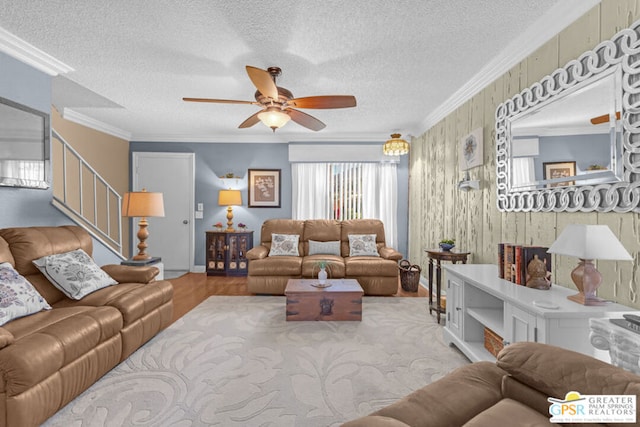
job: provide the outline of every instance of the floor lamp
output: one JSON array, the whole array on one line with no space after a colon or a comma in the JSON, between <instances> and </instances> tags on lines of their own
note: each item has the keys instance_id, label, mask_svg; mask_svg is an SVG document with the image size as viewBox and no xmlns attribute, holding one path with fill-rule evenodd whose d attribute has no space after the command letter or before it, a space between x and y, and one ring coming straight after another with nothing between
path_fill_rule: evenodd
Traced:
<instances>
[{"instance_id":1,"label":"floor lamp","mask_svg":"<svg viewBox=\"0 0 640 427\"><path fill-rule=\"evenodd\" d=\"M146 243L149 233L147 229L148 225L147 217L165 217L163 199L163 194L158 192L148 192L144 189L139 192L131 192L125 193L122 203L122 216L127 217L139 217L139 229L137 235L139 242L138 246L139 253L131 258L135 261L141 261L150 259L152 257L146 253L147 244Z\"/></svg>"}]
</instances>

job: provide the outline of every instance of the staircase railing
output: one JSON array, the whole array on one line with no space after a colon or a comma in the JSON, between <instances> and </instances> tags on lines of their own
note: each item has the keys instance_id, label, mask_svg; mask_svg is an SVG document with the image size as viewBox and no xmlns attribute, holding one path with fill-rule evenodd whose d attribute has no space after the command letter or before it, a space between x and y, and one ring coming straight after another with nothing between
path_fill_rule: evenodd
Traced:
<instances>
[{"instance_id":1,"label":"staircase railing","mask_svg":"<svg viewBox=\"0 0 640 427\"><path fill-rule=\"evenodd\" d=\"M62 211L78 224L83 227L110 250L123 259L122 250L122 226L121 209L122 197L67 141L54 130L52 130L53 186L53 205Z\"/></svg>"}]
</instances>

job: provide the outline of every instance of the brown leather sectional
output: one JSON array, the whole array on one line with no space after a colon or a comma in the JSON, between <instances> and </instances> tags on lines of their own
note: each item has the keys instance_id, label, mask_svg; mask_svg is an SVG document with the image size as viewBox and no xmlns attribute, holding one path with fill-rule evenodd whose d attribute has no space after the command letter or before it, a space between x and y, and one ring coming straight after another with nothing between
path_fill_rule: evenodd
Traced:
<instances>
[{"instance_id":1,"label":"brown leather sectional","mask_svg":"<svg viewBox=\"0 0 640 427\"><path fill-rule=\"evenodd\" d=\"M53 308L13 320L0 327L0 427L39 425L122 361L171 322L173 287L168 281L154 281L159 269L153 267L131 267L112 265L102 267L118 284L98 290L77 301L68 298L48 281L31 262L46 255L63 253L81 248L88 254L92 255L92 237L77 225L56 227L39 227L9 228L0 230L0 262L8 262L37 289Z\"/></svg>"},{"instance_id":2,"label":"brown leather sectional","mask_svg":"<svg viewBox=\"0 0 640 427\"><path fill-rule=\"evenodd\" d=\"M344 278L357 279L364 291L365 295L392 295L397 292L399 272L398 261L402 259L402 254L392 248L386 247L384 227L382 221L375 219L363 219L339 221L333 220L310 220L272 219L264 222L261 229L260 244L246 253L249 260L248 273L248 290L253 293L283 295L287 281L291 278L308 278L317 277L318 269L318 261L323 260L328 263L329 278ZM296 234L300 236L298 249L300 256L269 256L273 234ZM376 244L379 256L360 256L350 257L349 234L376 234ZM309 240L323 242L340 241L340 256L321 254L309 255Z\"/></svg>"},{"instance_id":3,"label":"brown leather sectional","mask_svg":"<svg viewBox=\"0 0 640 427\"><path fill-rule=\"evenodd\" d=\"M497 363L477 362L460 368L433 383L370 415L345 423L343 427L460 426L488 427L503 426L531 426L564 425L550 423L550 397L562 401L570 391L574 391L584 395L636 395L636 402L640 402L640 376L580 353L549 345L530 342L519 342L507 346L498 354ZM608 425L638 425L638 418L634 424L574 424L591 426Z\"/></svg>"}]
</instances>

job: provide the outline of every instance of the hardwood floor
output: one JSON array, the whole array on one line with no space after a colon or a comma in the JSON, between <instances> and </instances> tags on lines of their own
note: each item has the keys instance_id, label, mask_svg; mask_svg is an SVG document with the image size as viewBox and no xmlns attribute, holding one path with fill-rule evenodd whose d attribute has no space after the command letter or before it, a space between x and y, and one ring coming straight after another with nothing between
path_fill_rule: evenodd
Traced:
<instances>
[{"instance_id":1,"label":"hardwood floor","mask_svg":"<svg viewBox=\"0 0 640 427\"><path fill-rule=\"evenodd\" d=\"M188 273L178 278L169 279L174 288L173 321L177 320L210 296L216 295L239 296L253 295L247 291L247 277L230 277L208 276L204 273ZM407 292L402 289L398 280L398 291L393 297L424 297L428 296L428 291L420 285L416 293Z\"/></svg>"}]
</instances>

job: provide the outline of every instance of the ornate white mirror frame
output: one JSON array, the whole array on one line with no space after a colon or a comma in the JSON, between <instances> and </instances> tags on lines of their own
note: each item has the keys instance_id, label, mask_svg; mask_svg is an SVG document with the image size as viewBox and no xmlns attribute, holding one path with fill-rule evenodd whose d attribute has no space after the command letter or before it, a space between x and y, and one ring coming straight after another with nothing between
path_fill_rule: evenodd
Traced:
<instances>
[{"instance_id":1,"label":"ornate white mirror frame","mask_svg":"<svg viewBox=\"0 0 640 427\"><path fill-rule=\"evenodd\" d=\"M500 211L595 212L640 212L640 20L628 28L619 32L612 39L601 43L592 50L588 51L498 106L496 113L497 194L497 206ZM612 74L614 67L621 70L620 118L618 125L622 135L621 152L615 156L622 159L620 176L612 182L595 184L589 183L553 187L548 183L536 189L513 188L511 177L512 158L511 154L512 144L511 124L514 119L539 108L577 89L599 79L604 74ZM615 122L615 109L608 118Z\"/></svg>"}]
</instances>

